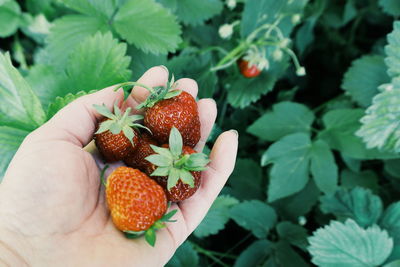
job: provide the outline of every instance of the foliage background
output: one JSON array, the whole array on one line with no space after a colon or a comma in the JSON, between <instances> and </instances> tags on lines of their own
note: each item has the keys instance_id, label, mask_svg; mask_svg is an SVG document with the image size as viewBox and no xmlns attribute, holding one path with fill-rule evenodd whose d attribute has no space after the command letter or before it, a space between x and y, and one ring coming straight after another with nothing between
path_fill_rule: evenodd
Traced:
<instances>
[{"instance_id":1,"label":"foliage background","mask_svg":"<svg viewBox=\"0 0 400 267\"><path fill-rule=\"evenodd\" d=\"M234 128L240 132L239 156L234 173L204 221L170 261L169 266L400 266L400 123L400 22L395 21L400 15L400 2L396 0L227 0L84 0L0 0L0 166L0 177L25 136L50 118L61 108L74 99L91 91L128 80L136 80L148 67L164 64L178 77L187 76L199 81L200 97L215 97L219 108L219 116L209 144L221 131ZM225 56L220 51L232 51L261 24L278 22L277 26L291 42L285 47L279 42L265 47L270 68L254 79L243 78L234 64L218 72L209 70ZM296 76L296 69L287 53L280 59L273 56L275 50L293 49L308 74L303 77ZM239 21L229 39L222 39L218 33L219 26Z\"/></svg>"}]
</instances>

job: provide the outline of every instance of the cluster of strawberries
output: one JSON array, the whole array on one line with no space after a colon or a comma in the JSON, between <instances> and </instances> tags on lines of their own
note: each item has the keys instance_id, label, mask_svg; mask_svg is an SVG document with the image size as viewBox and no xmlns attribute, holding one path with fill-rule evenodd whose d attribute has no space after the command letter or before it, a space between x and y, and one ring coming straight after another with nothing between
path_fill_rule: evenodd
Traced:
<instances>
[{"instance_id":1,"label":"cluster of strawberries","mask_svg":"<svg viewBox=\"0 0 400 267\"><path fill-rule=\"evenodd\" d=\"M155 244L155 230L165 227L165 222L169 221L177 210L166 213L168 206L168 201L175 202L182 201L192 196L199 187L201 180L201 173L209 162L209 158L204 153L198 153L193 149L200 139L200 123L196 100L191 95L184 91L174 89L173 79L165 86L150 88L146 87L150 92L148 98L136 108L144 110L144 115L131 115L131 108L127 108L124 113L115 104L113 113L103 105L95 105L95 109L104 117L99 123L94 139L98 150L107 162L113 162L123 160L128 167L120 167L110 174L105 183L107 203L114 223L118 229L127 233L139 235L143 234L151 246ZM138 122L143 120L143 125Z\"/></svg>"}]
</instances>

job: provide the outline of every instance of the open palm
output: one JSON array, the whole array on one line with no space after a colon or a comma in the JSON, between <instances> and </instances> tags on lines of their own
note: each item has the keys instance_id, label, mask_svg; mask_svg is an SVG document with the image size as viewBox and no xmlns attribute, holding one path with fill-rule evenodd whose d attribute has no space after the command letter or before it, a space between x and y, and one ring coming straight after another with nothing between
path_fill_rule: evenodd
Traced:
<instances>
[{"instance_id":1,"label":"open palm","mask_svg":"<svg viewBox=\"0 0 400 267\"><path fill-rule=\"evenodd\" d=\"M99 176L99 167L90 148L84 148L91 141L99 115L93 110L92 105L105 103L110 109L116 100L123 105L134 107L146 98L148 92L143 88L135 87L130 98L124 104L122 89L114 93L114 88L110 87L93 94L81 97L64 108L49 121L26 138L11 163L0 188L0 263L35 265L100 266L163 266L179 246L197 226L222 188L233 169L237 147L237 134L233 131L224 132L217 140L210 155L212 161L207 171L203 172L203 182L197 193L189 199L181 203L172 205L171 209L179 209L174 218L177 222L167 224L168 227L158 231L156 246L151 248L142 238L134 240L127 239L113 225L104 200L104 190L101 186ZM212 99L203 99L198 102L201 124L201 140L195 149L201 151L214 123L216 115L216 105ZM168 71L162 67L154 67L147 71L138 82L150 86L165 85L168 79ZM186 91L197 97L197 84L192 79L182 79L177 81L177 88Z\"/></svg>"}]
</instances>

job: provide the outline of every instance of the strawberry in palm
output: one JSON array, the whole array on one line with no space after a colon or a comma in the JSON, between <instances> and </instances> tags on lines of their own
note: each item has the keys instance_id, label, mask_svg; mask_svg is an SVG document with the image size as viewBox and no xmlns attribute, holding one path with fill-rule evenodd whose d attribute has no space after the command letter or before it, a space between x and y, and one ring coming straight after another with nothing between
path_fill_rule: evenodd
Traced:
<instances>
[{"instance_id":1,"label":"strawberry in palm","mask_svg":"<svg viewBox=\"0 0 400 267\"><path fill-rule=\"evenodd\" d=\"M151 145L151 148L157 153L146 157L146 160L153 164L158 168L150 175L165 189L169 201L178 202L186 199L192 196L196 192L200 185L201 181L201 171L206 170L206 165L210 162L206 154L196 152L195 150L188 146L183 145L182 137L177 128L173 127L171 130L169 138L169 145L166 144L161 147Z\"/></svg>"}]
</instances>

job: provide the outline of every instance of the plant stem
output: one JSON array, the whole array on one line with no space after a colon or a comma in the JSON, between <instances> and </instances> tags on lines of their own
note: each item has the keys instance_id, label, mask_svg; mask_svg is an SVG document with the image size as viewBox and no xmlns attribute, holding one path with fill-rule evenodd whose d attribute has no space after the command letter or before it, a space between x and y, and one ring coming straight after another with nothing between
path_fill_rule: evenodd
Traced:
<instances>
[{"instance_id":1,"label":"plant stem","mask_svg":"<svg viewBox=\"0 0 400 267\"><path fill-rule=\"evenodd\" d=\"M220 69L221 69L222 66L226 67L226 63L231 63L232 61L232 59L237 58L241 55L242 55L245 50L249 47L249 44L246 42L241 42L239 45L232 50L223 58L217 63L217 65L211 68L211 71L216 71Z\"/></svg>"},{"instance_id":2,"label":"plant stem","mask_svg":"<svg viewBox=\"0 0 400 267\"><path fill-rule=\"evenodd\" d=\"M136 82L126 82L118 84L115 90L115 91L122 87L129 86L138 86L142 87L146 89L151 93L154 93L154 89L143 84Z\"/></svg>"},{"instance_id":3,"label":"plant stem","mask_svg":"<svg viewBox=\"0 0 400 267\"><path fill-rule=\"evenodd\" d=\"M219 254L221 254L220 253L208 250L205 249L194 243L192 243L193 245L194 250L195 250L199 253L204 255L208 257L214 261L214 263L218 263L220 265L224 267L229 267L229 265L225 263L215 256L213 255Z\"/></svg>"}]
</instances>

